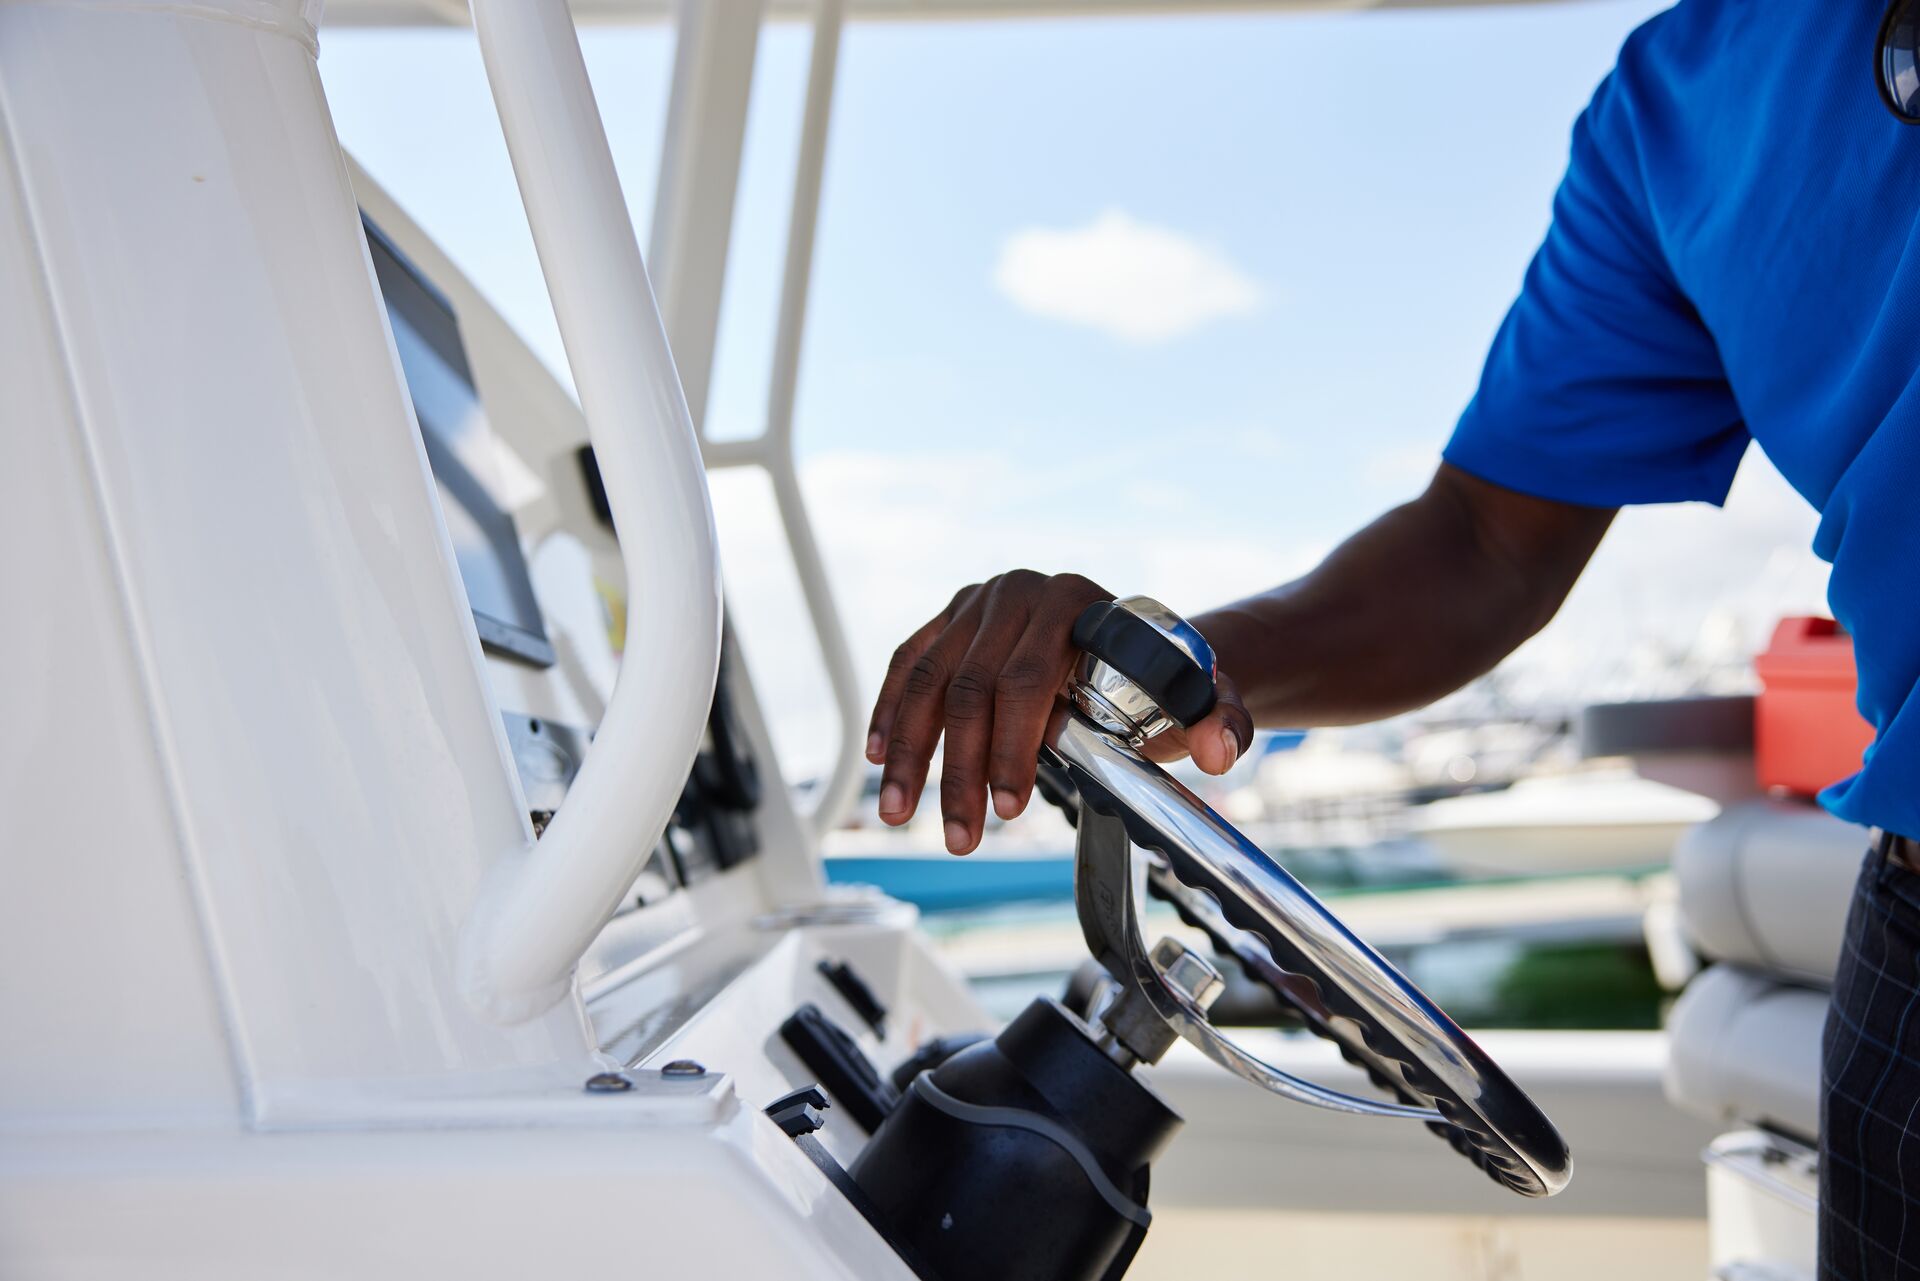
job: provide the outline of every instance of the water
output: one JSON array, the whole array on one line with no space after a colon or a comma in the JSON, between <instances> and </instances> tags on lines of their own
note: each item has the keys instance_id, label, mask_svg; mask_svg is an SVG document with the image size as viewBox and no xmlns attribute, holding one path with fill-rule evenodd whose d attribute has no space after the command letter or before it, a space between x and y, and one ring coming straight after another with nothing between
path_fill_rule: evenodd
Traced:
<instances>
[{"instance_id":1,"label":"water","mask_svg":"<svg viewBox=\"0 0 1920 1281\"><path fill-rule=\"evenodd\" d=\"M1631 888L1662 872L1651 867L1630 873L1468 879L1450 875L1412 842L1397 842L1371 848L1287 852L1285 865L1334 907L1361 920L1358 930L1461 1024L1470 1028L1657 1030L1669 997L1655 976ZM975 993L996 1017L1009 1018L1036 995L1059 995L1074 964L1082 960L1073 913L1070 856L1010 859L830 859L833 880L880 881L892 894L920 904L928 932L972 978ZM1145 928L1150 935L1176 926L1170 910L1150 903ZM1536 897L1541 905L1537 915L1527 914Z\"/></svg>"}]
</instances>

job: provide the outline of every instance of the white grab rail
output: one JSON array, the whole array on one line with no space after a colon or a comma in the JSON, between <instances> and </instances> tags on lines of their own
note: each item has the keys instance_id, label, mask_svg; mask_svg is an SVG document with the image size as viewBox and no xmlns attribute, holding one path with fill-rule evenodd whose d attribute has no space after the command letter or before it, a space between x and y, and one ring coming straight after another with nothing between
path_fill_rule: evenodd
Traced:
<instances>
[{"instance_id":1,"label":"white grab rail","mask_svg":"<svg viewBox=\"0 0 1920 1281\"><path fill-rule=\"evenodd\" d=\"M468 999L489 1016L508 1023L531 1017L565 995L573 968L616 907L666 826L702 739L714 691L721 631L720 582L712 511L698 444L624 200L566 0L471 0L471 11L492 92L619 535L629 604L625 649L618 679L593 746L540 843L489 879L463 935L462 978Z\"/></svg>"}]
</instances>

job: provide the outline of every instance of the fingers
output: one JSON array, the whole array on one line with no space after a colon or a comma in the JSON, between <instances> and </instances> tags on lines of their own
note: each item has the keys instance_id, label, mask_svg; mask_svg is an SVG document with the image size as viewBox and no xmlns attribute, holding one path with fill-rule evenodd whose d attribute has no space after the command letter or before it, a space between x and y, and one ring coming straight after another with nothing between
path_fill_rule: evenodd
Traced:
<instances>
[{"instance_id":1,"label":"fingers","mask_svg":"<svg viewBox=\"0 0 1920 1281\"><path fill-rule=\"evenodd\" d=\"M994 692L994 718L988 769L989 784L994 811L1003 821L1024 812L1034 786L1037 756L1048 725L1048 718L1071 665L1072 650L1058 639L1038 634L1025 638L999 673Z\"/></svg>"},{"instance_id":2,"label":"fingers","mask_svg":"<svg viewBox=\"0 0 1920 1281\"><path fill-rule=\"evenodd\" d=\"M1030 800L1035 778L1037 755L1049 727L1049 720L1076 656L1070 637L1074 621L1091 602L1111 598L1097 585L1076 575L1058 576L1059 587L1034 616L1020 640L1000 668L995 687L988 778L995 813L1004 820L1022 813Z\"/></svg>"},{"instance_id":3,"label":"fingers","mask_svg":"<svg viewBox=\"0 0 1920 1281\"><path fill-rule=\"evenodd\" d=\"M894 651L871 716L866 754L869 761L878 764L882 762L908 676L914 665L943 631L955 607L952 603L948 608L920 628ZM961 598L956 595L955 605Z\"/></svg>"},{"instance_id":4,"label":"fingers","mask_svg":"<svg viewBox=\"0 0 1920 1281\"><path fill-rule=\"evenodd\" d=\"M883 764L879 816L893 826L909 821L919 804L933 750L945 734L941 800L946 846L954 853L969 853L981 841L989 793L999 816L1010 819L1027 805L1034 785L1036 758L1058 695L1075 657L1071 637L1074 621L1088 604L1111 595L1078 575L1046 576L1022 569L960 592L941 615L918 630L895 652L869 723L868 759Z\"/></svg>"},{"instance_id":5,"label":"fingers","mask_svg":"<svg viewBox=\"0 0 1920 1281\"><path fill-rule=\"evenodd\" d=\"M1185 731L1186 747L1196 765L1207 774L1220 775L1229 771L1253 740L1253 722L1230 679L1222 673L1216 676L1217 705L1206 717Z\"/></svg>"},{"instance_id":6,"label":"fingers","mask_svg":"<svg viewBox=\"0 0 1920 1281\"><path fill-rule=\"evenodd\" d=\"M941 780L941 803L945 844L952 854L968 854L978 845L984 826L987 791L987 758L996 719L996 690L1009 657L1027 630L1031 607L1027 599L1001 579L990 592L981 625L947 687L945 699L945 744Z\"/></svg>"},{"instance_id":7,"label":"fingers","mask_svg":"<svg viewBox=\"0 0 1920 1281\"><path fill-rule=\"evenodd\" d=\"M917 807L931 757L942 730L947 687L977 628L980 611L977 595L969 598L918 658L906 666L885 747L878 811L883 821L895 826L907 822Z\"/></svg>"},{"instance_id":8,"label":"fingers","mask_svg":"<svg viewBox=\"0 0 1920 1281\"><path fill-rule=\"evenodd\" d=\"M1111 598L1099 585L1073 573L1051 577L1016 569L984 585L961 589L947 606L894 652L868 724L867 760L881 763L878 816L897 827L911 819L927 783L927 765L945 733L948 754L941 768L941 814L948 852L971 854L985 831L989 794L999 818L1015 818L1033 797L1034 764L1073 661L1073 622L1092 602ZM1254 739L1254 722L1228 676L1219 676L1213 712L1186 730L1172 730L1145 746L1152 760L1169 761L1188 754L1207 774L1226 774Z\"/></svg>"}]
</instances>

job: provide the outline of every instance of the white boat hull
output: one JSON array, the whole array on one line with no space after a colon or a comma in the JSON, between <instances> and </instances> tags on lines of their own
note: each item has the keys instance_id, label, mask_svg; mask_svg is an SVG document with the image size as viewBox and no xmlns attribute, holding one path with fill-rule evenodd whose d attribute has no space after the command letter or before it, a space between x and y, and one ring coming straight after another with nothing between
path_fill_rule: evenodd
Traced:
<instances>
[{"instance_id":1,"label":"white boat hull","mask_svg":"<svg viewBox=\"0 0 1920 1281\"><path fill-rule=\"evenodd\" d=\"M1448 864L1463 872L1532 875L1544 873L1630 869L1666 863L1682 833L1717 814L1719 806L1709 799L1620 771L1607 770L1531 778L1502 791L1441 800L1416 811L1410 823L1412 834L1432 846Z\"/></svg>"}]
</instances>

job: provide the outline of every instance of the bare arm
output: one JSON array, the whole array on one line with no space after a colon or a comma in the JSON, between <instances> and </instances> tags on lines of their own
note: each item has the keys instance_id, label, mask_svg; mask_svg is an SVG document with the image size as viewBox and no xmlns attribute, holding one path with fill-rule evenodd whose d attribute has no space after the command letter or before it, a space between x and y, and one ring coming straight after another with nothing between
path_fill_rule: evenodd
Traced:
<instances>
[{"instance_id":1,"label":"bare arm","mask_svg":"<svg viewBox=\"0 0 1920 1281\"><path fill-rule=\"evenodd\" d=\"M1273 727L1353 723L1378 719L1425 705L1487 672L1551 619L1599 544L1616 512L1545 500L1502 488L1443 464L1422 496L1381 516L1333 551L1315 570L1297 581L1202 615L1193 621L1214 645L1221 669L1231 671L1255 723Z\"/></svg>"},{"instance_id":2,"label":"bare arm","mask_svg":"<svg viewBox=\"0 0 1920 1281\"><path fill-rule=\"evenodd\" d=\"M1422 706L1487 671L1552 618L1602 538L1615 512L1523 496L1442 464L1425 493L1360 530L1303 579L1198 617L1195 622L1214 645L1221 670L1219 707L1200 724L1153 741L1158 756L1188 753L1207 772L1223 774L1246 748L1254 725L1303 726L1372 720ZM905 823L917 807L931 755L943 733L948 738L940 793L951 852L969 853L980 841L988 795L1002 818L1024 810L1033 788L1036 753L1074 656L1069 633L1082 608L1111 594L1078 575L1045 576L1023 569L966 589L897 649L873 712L867 755L884 766L880 814L889 824Z\"/></svg>"}]
</instances>

